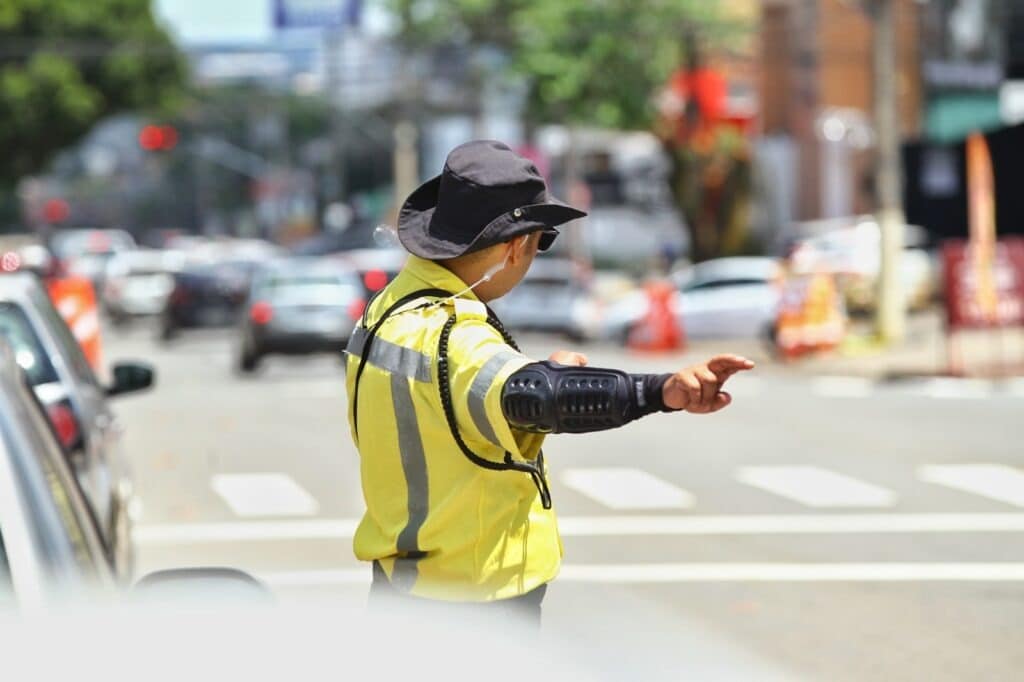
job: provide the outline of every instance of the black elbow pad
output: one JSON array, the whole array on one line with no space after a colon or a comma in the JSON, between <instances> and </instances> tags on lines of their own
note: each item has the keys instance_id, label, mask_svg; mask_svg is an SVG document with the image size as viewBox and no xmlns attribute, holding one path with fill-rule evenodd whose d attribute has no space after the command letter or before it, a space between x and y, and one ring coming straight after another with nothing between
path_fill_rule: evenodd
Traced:
<instances>
[{"instance_id":1,"label":"black elbow pad","mask_svg":"<svg viewBox=\"0 0 1024 682\"><path fill-rule=\"evenodd\" d=\"M510 376L504 385L501 398L503 412L510 425L520 430L545 433L582 433L609 429L624 425L633 418L631 414L633 384L629 374L620 370L564 366L544 362L527 365Z\"/></svg>"}]
</instances>

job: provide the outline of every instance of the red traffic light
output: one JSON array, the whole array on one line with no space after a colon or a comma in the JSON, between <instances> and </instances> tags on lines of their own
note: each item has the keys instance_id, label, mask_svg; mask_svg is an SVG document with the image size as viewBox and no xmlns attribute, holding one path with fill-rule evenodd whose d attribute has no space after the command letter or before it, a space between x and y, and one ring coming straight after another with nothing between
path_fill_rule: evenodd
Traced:
<instances>
[{"instance_id":1,"label":"red traffic light","mask_svg":"<svg viewBox=\"0 0 1024 682\"><path fill-rule=\"evenodd\" d=\"M178 141L178 134L175 128L171 126L146 125L141 129L138 139L140 147L147 151L168 151L174 148Z\"/></svg>"}]
</instances>

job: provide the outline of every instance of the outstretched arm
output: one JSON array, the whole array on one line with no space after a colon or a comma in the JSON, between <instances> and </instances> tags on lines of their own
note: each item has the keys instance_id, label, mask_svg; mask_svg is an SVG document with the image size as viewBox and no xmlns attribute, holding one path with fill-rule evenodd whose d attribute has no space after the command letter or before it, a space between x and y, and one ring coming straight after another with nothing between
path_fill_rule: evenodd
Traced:
<instances>
[{"instance_id":1,"label":"outstretched arm","mask_svg":"<svg viewBox=\"0 0 1024 682\"><path fill-rule=\"evenodd\" d=\"M582 433L616 428L651 413L682 410L699 414L715 412L731 403L731 397L721 389L726 380L737 372L752 369L753 363L739 356L727 355L717 356L708 362L668 374L630 374L620 370L585 367L585 357L578 354L554 354L553 359L574 362L574 367L550 361L528 364L512 374L504 384L501 399L503 413L511 426L520 430L550 433Z\"/></svg>"}]
</instances>

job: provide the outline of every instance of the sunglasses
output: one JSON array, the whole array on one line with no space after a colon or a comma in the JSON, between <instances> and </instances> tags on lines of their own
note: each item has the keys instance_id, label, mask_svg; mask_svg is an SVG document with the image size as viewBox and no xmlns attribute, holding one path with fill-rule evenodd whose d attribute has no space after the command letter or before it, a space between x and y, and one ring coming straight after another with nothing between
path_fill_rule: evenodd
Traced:
<instances>
[{"instance_id":1,"label":"sunglasses","mask_svg":"<svg viewBox=\"0 0 1024 682\"><path fill-rule=\"evenodd\" d=\"M559 233L559 231L553 228L546 228L542 230L538 245L538 249L541 251L547 251L553 244Z\"/></svg>"}]
</instances>

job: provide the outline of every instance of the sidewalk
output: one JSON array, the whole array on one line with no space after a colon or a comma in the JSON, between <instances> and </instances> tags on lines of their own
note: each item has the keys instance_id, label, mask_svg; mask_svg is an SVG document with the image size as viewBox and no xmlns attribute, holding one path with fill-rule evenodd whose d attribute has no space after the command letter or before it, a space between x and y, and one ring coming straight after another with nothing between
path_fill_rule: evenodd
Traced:
<instances>
[{"instance_id":1,"label":"sidewalk","mask_svg":"<svg viewBox=\"0 0 1024 682\"><path fill-rule=\"evenodd\" d=\"M954 374L950 370L949 347L941 311L934 310L916 314L909 319L906 340L898 346L884 347L871 337L871 320L856 321L844 344L834 352L813 355L787 362L771 356L768 348L755 342L694 342L688 350L690 354L704 355L724 351L743 353L758 362L762 370L803 375L851 376L882 380L896 380L915 377L956 376L981 377L1024 376L1024 329L960 332L953 348L959 356L960 371Z\"/></svg>"}]
</instances>

